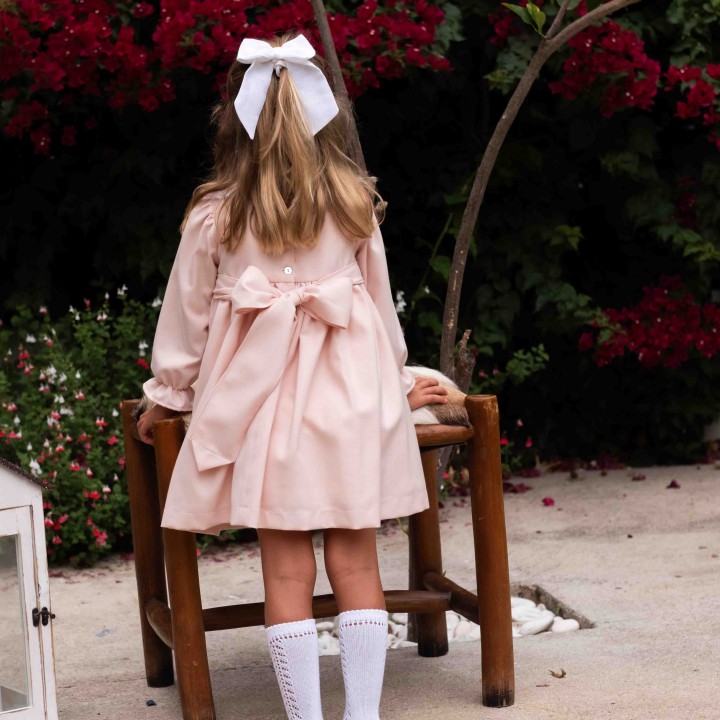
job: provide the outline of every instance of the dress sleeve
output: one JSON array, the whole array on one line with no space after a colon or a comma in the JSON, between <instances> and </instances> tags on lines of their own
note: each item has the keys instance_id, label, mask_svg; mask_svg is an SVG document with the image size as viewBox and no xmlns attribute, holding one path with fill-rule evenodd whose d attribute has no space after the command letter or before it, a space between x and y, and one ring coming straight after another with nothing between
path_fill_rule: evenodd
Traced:
<instances>
[{"instance_id":1,"label":"dress sleeve","mask_svg":"<svg viewBox=\"0 0 720 720\"><path fill-rule=\"evenodd\" d=\"M217 275L218 251L212 202L205 198L192 208L184 227L164 295L153 342L150 367L154 376L142 384L148 398L166 408L184 412L192 410L195 390L191 386L197 378L208 335L210 306Z\"/></svg>"},{"instance_id":2,"label":"dress sleeve","mask_svg":"<svg viewBox=\"0 0 720 720\"><path fill-rule=\"evenodd\" d=\"M374 229L370 237L362 241L356 252L356 258L365 281L365 285L379 312L386 329L398 366L404 391L407 395L415 385L415 377L405 366L408 356L408 351L398 316L391 288L385 248L381 232L376 218L374 218Z\"/></svg>"}]
</instances>

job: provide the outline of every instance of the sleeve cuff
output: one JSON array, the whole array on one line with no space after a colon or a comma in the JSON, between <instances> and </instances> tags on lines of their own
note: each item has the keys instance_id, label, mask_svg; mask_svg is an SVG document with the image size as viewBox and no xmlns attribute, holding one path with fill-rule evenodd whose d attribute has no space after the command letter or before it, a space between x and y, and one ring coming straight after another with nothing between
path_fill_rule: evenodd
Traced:
<instances>
[{"instance_id":1,"label":"sleeve cuff","mask_svg":"<svg viewBox=\"0 0 720 720\"><path fill-rule=\"evenodd\" d=\"M181 412L189 412L192 410L194 397L194 388L190 387L184 388L176 388L162 383L159 379L154 377L143 383L143 391L148 398L157 404L167 408Z\"/></svg>"}]
</instances>

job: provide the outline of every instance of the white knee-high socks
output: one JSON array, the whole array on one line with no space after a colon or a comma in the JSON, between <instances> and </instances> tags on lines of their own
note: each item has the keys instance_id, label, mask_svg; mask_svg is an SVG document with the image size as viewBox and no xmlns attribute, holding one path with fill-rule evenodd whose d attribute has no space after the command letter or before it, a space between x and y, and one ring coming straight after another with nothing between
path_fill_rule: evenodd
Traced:
<instances>
[{"instance_id":1,"label":"white knee-high socks","mask_svg":"<svg viewBox=\"0 0 720 720\"><path fill-rule=\"evenodd\" d=\"M345 694L345 710L343 720L379 720L379 708L382 690L387 649L388 613L382 609L356 609L338 613L338 633ZM318 635L315 620L310 618L304 620L275 624L265 628L270 654L280 689L288 720L323 720L320 690Z\"/></svg>"},{"instance_id":2,"label":"white knee-high socks","mask_svg":"<svg viewBox=\"0 0 720 720\"><path fill-rule=\"evenodd\" d=\"M276 624L265 627L269 649L288 719L293 720L323 720L321 707L318 636L315 619L310 618L303 620Z\"/></svg>"},{"instance_id":3,"label":"white knee-high socks","mask_svg":"<svg viewBox=\"0 0 720 720\"><path fill-rule=\"evenodd\" d=\"M343 720L379 720L379 708L383 684L388 634L388 612L382 609L357 609L341 612L338 616L338 632L346 702Z\"/></svg>"}]
</instances>

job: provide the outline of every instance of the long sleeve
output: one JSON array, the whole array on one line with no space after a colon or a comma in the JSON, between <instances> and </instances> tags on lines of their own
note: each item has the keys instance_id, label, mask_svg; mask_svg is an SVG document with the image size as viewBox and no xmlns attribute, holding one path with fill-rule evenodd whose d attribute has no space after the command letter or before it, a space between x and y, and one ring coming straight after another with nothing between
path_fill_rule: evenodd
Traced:
<instances>
[{"instance_id":1,"label":"long sleeve","mask_svg":"<svg viewBox=\"0 0 720 720\"><path fill-rule=\"evenodd\" d=\"M154 376L143 384L143 389L148 398L162 406L179 411L191 411L193 406L194 390L191 386L197 378L208 335L210 305L217 275L218 252L212 199L204 198L190 212L182 234L166 288L158 320L152 349L151 368Z\"/></svg>"},{"instance_id":2,"label":"long sleeve","mask_svg":"<svg viewBox=\"0 0 720 720\"><path fill-rule=\"evenodd\" d=\"M385 248L380 228L375 217L374 222L374 229L370 237L363 241L356 252L356 258L365 281L365 285L379 312L391 343L398 366L403 387L407 395L415 385L415 377L405 366L408 356L408 351L398 316L391 288Z\"/></svg>"}]
</instances>

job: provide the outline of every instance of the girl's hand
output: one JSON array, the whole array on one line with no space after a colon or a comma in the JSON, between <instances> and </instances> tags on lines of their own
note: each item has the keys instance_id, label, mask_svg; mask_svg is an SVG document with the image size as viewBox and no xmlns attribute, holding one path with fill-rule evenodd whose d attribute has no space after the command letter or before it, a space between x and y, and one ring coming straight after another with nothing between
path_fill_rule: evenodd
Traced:
<instances>
[{"instance_id":1,"label":"girl's hand","mask_svg":"<svg viewBox=\"0 0 720 720\"><path fill-rule=\"evenodd\" d=\"M447 402L447 389L439 383L438 379L425 377L417 377L414 386L407 396L411 411L430 403L442 403Z\"/></svg>"},{"instance_id":2,"label":"girl's hand","mask_svg":"<svg viewBox=\"0 0 720 720\"><path fill-rule=\"evenodd\" d=\"M147 444L154 445L154 439L152 427L154 422L160 420L166 419L182 414L178 411L174 410L156 404L149 410L141 414L137 422L138 433L141 440Z\"/></svg>"}]
</instances>

